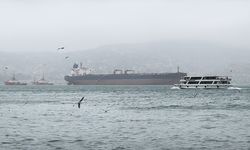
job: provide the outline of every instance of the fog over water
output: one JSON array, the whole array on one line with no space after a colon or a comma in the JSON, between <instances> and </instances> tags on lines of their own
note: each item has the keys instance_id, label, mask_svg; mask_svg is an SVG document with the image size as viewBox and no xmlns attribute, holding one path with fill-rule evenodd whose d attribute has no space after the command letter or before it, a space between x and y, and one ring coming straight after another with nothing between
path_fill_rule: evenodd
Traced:
<instances>
[{"instance_id":1,"label":"fog over water","mask_svg":"<svg viewBox=\"0 0 250 150\"><path fill-rule=\"evenodd\" d=\"M205 1L193 0L189 1L179 0L175 1L169 0L165 1L159 0L130 0L126 1L118 0L87 0L83 1L77 0L57 0L51 1L47 0L41 1L24 0L20 1L16 0L2 0L0 3L0 53L2 57L0 60L1 69L0 78L2 79L14 72L21 74L20 78L28 79L32 77L34 73L39 74L46 71L48 77L59 80L65 75L69 73L71 65L75 62L83 62L85 66L92 68L94 73L110 73L114 68L134 69L140 72L175 72L178 65L186 72L190 74L220 74L227 75L230 73L237 77L238 83L244 83L249 80L250 34L250 1L246 0L217 0ZM65 47L64 51L57 51L57 47ZM8 71L2 69L8 65ZM68 56L70 59L63 59Z\"/></svg>"}]
</instances>

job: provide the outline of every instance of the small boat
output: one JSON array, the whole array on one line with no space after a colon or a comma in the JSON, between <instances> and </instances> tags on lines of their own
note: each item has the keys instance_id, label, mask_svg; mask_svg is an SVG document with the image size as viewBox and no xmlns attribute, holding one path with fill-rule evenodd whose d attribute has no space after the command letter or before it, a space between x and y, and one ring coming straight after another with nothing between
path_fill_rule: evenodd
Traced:
<instances>
[{"instance_id":1,"label":"small boat","mask_svg":"<svg viewBox=\"0 0 250 150\"><path fill-rule=\"evenodd\" d=\"M181 89L197 88L208 89L215 89L224 88L228 88L232 86L231 83L231 78L230 78L227 76L186 76L182 79L181 79L179 84L175 84L175 87L177 87Z\"/></svg>"},{"instance_id":2,"label":"small boat","mask_svg":"<svg viewBox=\"0 0 250 150\"><path fill-rule=\"evenodd\" d=\"M32 82L34 85L53 85L53 83L51 83L46 80L45 81L44 75L44 73L42 77L40 80L39 80Z\"/></svg>"},{"instance_id":3,"label":"small boat","mask_svg":"<svg viewBox=\"0 0 250 150\"><path fill-rule=\"evenodd\" d=\"M27 83L18 81L17 79L16 81L15 75L14 73L12 79L8 80L3 83L6 85L27 85Z\"/></svg>"}]
</instances>

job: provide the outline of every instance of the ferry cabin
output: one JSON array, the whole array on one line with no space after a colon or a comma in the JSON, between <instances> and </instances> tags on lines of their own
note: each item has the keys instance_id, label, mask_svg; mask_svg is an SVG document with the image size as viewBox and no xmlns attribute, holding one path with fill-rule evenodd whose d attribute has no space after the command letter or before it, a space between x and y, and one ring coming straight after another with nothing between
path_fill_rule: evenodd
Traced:
<instances>
[{"instance_id":1,"label":"ferry cabin","mask_svg":"<svg viewBox=\"0 0 250 150\"><path fill-rule=\"evenodd\" d=\"M184 78L180 80L180 84L176 85L180 88L227 88L231 86L231 79L227 76L192 76L194 77L185 76Z\"/></svg>"}]
</instances>

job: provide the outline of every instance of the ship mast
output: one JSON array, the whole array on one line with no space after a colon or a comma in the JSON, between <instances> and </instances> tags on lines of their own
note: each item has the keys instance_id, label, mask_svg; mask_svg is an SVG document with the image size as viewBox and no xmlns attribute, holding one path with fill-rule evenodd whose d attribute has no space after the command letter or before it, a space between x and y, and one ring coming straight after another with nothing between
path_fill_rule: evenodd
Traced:
<instances>
[{"instance_id":1,"label":"ship mast","mask_svg":"<svg viewBox=\"0 0 250 150\"><path fill-rule=\"evenodd\" d=\"M45 80L44 76L44 72L43 71L43 75L41 80Z\"/></svg>"},{"instance_id":2,"label":"ship mast","mask_svg":"<svg viewBox=\"0 0 250 150\"><path fill-rule=\"evenodd\" d=\"M16 80L15 75L15 73L13 73L13 75L12 80Z\"/></svg>"}]
</instances>

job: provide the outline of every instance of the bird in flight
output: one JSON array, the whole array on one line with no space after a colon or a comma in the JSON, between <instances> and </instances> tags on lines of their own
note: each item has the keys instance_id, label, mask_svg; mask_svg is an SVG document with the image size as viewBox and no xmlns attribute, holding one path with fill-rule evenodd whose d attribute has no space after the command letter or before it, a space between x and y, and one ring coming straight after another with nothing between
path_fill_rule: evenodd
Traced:
<instances>
[{"instance_id":1,"label":"bird in flight","mask_svg":"<svg viewBox=\"0 0 250 150\"><path fill-rule=\"evenodd\" d=\"M78 103L78 108L80 108L81 103L84 99L84 97L82 97L80 101Z\"/></svg>"},{"instance_id":2,"label":"bird in flight","mask_svg":"<svg viewBox=\"0 0 250 150\"><path fill-rule=\"evenodd\" d=\"M60 47L56 50L60 51L58 50L63 50L64 48L65 47Z\"/></svg>"}]
</instances>

